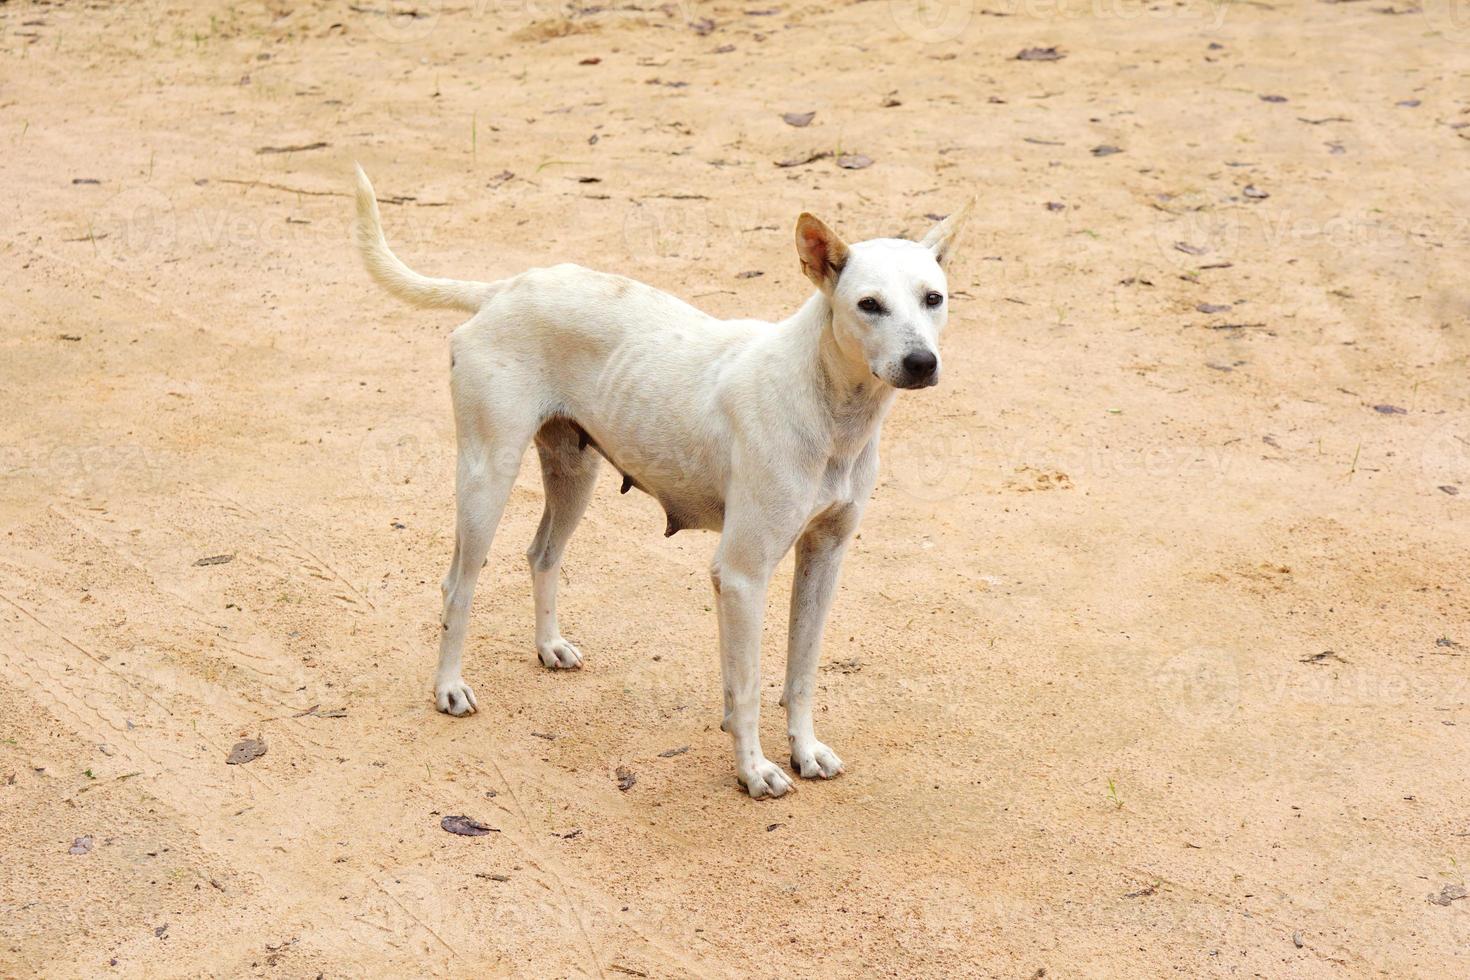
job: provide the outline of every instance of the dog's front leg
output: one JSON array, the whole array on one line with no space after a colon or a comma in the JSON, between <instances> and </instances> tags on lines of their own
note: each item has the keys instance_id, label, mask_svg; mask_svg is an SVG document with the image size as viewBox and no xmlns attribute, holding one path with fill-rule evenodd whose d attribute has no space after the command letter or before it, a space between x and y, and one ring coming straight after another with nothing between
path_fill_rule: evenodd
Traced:
<instances>
[{"instance_id":1,"label":"dog's front leg","mask_svg":"<svg viewBox=\"0 0 1470 980\"><path fill-rule=\"evenodd\" d=\"M792 768L805 778L831 778L843 771L842 761L832 750L815 738L813 715L813 698L823 632L834 594L840 567L852 534L857 525L857 505L847 503L811 525L797 541L795 571L790 612L788 656L782 703L786 706Z\"/></svg>"},{"instance_id":2,"label":"dog's front leg","mask_svg":"<svg viewBox=\"0 0 1470 980\"><path fill-rule=\"evenodd\" d=\"M728 517L711 572L718 611L725 712L722 728L733 737L737 778L752 798L779 797L793 786L787 774L763 755L759 739L760 691L760 643L768 584L775 566L790 541L778 542L763 528L744 526Z\"/></svg>"}]
</instances>

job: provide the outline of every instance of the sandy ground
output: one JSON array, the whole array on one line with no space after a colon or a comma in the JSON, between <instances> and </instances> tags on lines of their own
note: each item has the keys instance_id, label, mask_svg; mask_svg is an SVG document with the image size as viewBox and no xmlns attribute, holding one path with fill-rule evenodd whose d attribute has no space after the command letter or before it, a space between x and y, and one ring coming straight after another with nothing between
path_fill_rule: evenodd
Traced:
<instances>
[{"instance_id":1,"label":"sandy ground","mask_svg":"<svg viewBox=\"0 0 1470 980\"><path fill-rule=\"evenodd\" d=\"M950 3L618 5L577 11L526 1L364 4L10 3L0 4L0 975L1044 976L1465 976L1470 969L1470 822L1470 399L1470 14L1457 3ZM900 398L885 430L883 473L828 628L818 731L849 763L846 775L765 804L741 796L721 732L707 533L664 539L658 505L604 477L567 561L562 623L589 658L584 672L553 676L535 661L525 549L541 510L533 455L524 467L475 606L467 668L482 710L464 721L434 713L428 691L452 513L446 341L453 315L406 311L366 281L347 240L351 160L375 176L391 241L421 270L488 279L566 259L638 277L725 315L786 316L807 295L789 243L795 214L810 208L853 239L919 231L973 192L980 208L956 270L944 385ZM774 587L767 624L764 738L778 759L788 562ZM819 153L868 155L867 169L773 164ZM472 815L497 832L461 838L439 828L445 814ZM246 736L269 748L245 766L224 761ZM1022 48L1053 46L1062 60L1016 60Z\"/></svg>"}]
</instances>

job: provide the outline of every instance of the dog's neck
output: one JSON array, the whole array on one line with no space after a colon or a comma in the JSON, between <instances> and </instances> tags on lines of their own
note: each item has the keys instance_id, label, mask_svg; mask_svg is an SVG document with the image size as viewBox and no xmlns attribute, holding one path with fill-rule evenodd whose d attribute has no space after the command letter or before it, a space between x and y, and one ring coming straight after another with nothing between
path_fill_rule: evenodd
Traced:
<instances>
[{"instance_id":1,"label":"dog's neck","mask_svg":"<svg viewBox=\"0 0 1470 980\"><path fill-rule=\"evenodd\" d=\"M831 305L823 293L817 291L783 326L799 349L795 355L811 365L809 377L816 396L826 409L834 451L840 455L855 455L875 436L896 394L895 389L874 376L866 361L857 361L846 354L835 337Z\"/></svg>"}]
</instances>

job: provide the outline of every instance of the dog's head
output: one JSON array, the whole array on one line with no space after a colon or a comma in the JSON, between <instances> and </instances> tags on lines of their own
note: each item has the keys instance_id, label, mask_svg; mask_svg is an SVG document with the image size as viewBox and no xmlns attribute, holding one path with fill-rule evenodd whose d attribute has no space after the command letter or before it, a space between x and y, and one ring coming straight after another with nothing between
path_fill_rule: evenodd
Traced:
<instances>
[{"instance_id":1,"label":"dog's head","mask_svg":"<svg viewBox=\"0 0 1470 980\"><path fill-rule=\"evenodd\" d=\"M796 244L803 271L826 296L831 306L834 337L847 358L863 363L880 381L898 388L922 388L937 384L940 372L938 337L947 320L949 297L944 269L972 204L968 204L936 225L921 242L898 239L876 239L848 245L820 220L804 212L796 224Z\"/></svg>"}]
</instances>

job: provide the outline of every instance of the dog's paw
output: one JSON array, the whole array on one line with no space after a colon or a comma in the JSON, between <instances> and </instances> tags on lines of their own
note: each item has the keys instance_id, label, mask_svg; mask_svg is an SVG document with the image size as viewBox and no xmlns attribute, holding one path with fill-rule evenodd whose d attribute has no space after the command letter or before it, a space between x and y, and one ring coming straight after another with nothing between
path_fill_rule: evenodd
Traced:
<instances>
[{"instance_id":1,"label":"dog's paw","mask_svg":"<svg viewBox=\"0 0 1470 980\"><path fill-rule=\"evenodd\" d=\"M820 742L813 740L808 742L792 745L791 767L803 778L813 778L830 779L842 773L844 768L841 759L828 747Z\"/></svg>"},{"instance_id":2,"label":"dog's paw","mask_svg":"<svg viewBox=\"0 0 1470 980\"><path fill-rule=\"evenodd\" d=\"M543 665L550 669L578 669L582 667L582 656L576 647L561 637L550 642L538 645L538 654Z\"/></svg>"},{"instance_id":3,"label":"dog's paw","mask_svg":"<svg viewBox=\"0 0 1470 980\"><path fill-rule=\"evenodd\" d=\"M436 684L436 705L438 710L453 716L462 716L475 712L477 708L476 698L471 688L461 679Z\"/></svg>"},{"instance_id":4,"label":"dog's paw","mask_svg":"<svg viewBox=\"0 0 1470 980\"><path fill-rule=\"evenodd\" d=\"M739 767L736 778L752 799L779 798L794 787L789 776L777 765L763 758L759 758L754 763Z\"/></svg>"}]
</instances>

